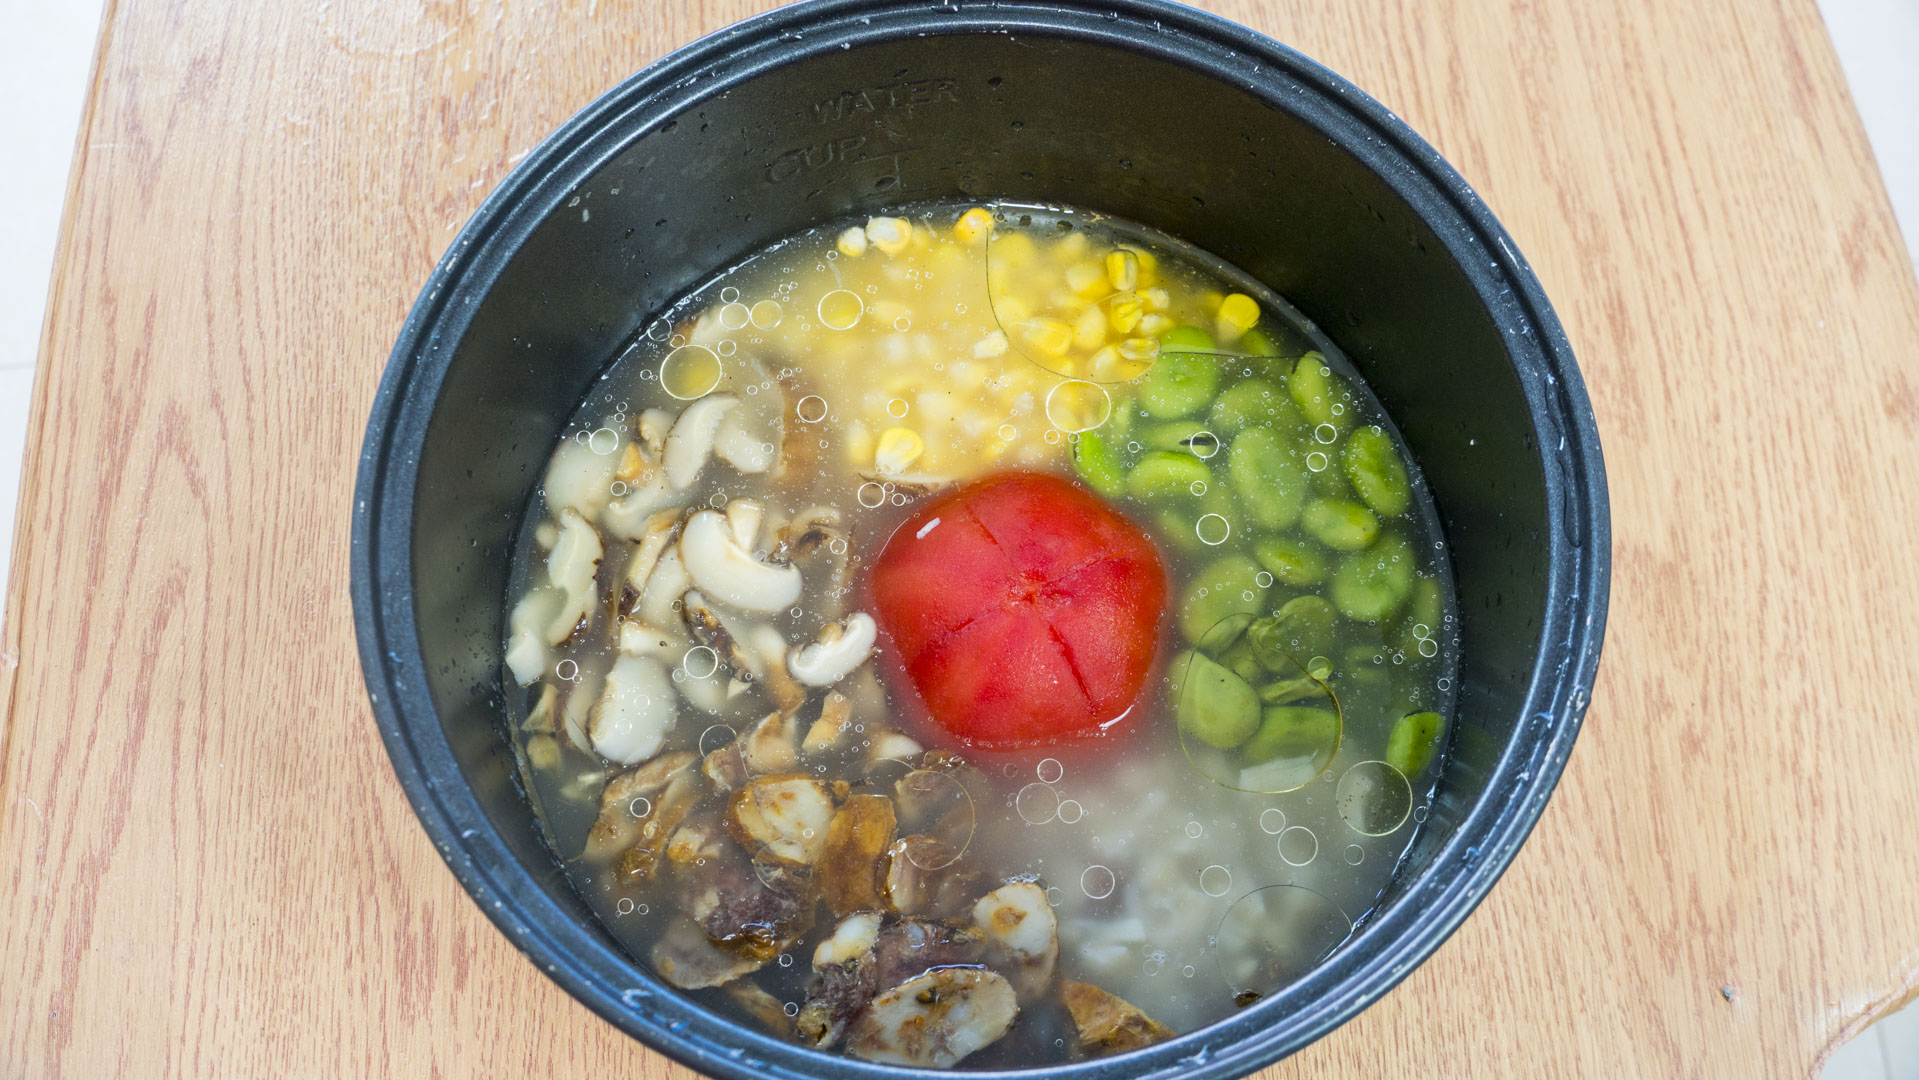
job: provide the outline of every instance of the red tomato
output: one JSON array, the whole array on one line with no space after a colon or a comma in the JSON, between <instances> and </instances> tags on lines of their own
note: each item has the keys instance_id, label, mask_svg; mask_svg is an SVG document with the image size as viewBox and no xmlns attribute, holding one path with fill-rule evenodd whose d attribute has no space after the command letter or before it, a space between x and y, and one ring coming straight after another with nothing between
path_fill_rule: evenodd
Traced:
<instances>
[{"instance_id":1,"label":"red tomato","mask_svg":"<svg viewBox=\"0 0 1919 1080\"><path fill-rule=\"evenodd\" d=\"M1130 712L1152 666L1166 593L1165 571L1154 545L1139 528L1085 489L1052 475L1012 472L973 482L924 506L897 530L874 565L872 587L878 621L896 648L901 667L937 723L962 743L1010 750L1102 734Z\"/></svg>"}]
</instances>

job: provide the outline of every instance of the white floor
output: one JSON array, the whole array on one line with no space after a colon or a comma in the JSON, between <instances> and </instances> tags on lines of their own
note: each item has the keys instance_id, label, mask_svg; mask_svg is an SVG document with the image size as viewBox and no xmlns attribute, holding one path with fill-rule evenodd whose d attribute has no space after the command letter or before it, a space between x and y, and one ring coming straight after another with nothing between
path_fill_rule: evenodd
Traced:
<instances>
[{"instance_id":1,"label":"white floor","mask_svg":"<svg viewBox=\"0 0 1919 1080\"><path fill-rule=\"evenodd\" d=\"M0 117L0 146L13 146L12 166L0 172L0 205L15 208L0 218L0 523L0 578L10 564L13 510L16 504L33 378L56 239L78 127L90 73L100 8L88 0L0 0L0 23L10 30L0 45L0 100L9 104ZM1919 0L1819 0L1887 184L1897 217L1919 273L1919 61ZM1870 1029L1835 1055L1822 1080L1919 1080L1919 1004Z\"/></svg>"}]
</instances>

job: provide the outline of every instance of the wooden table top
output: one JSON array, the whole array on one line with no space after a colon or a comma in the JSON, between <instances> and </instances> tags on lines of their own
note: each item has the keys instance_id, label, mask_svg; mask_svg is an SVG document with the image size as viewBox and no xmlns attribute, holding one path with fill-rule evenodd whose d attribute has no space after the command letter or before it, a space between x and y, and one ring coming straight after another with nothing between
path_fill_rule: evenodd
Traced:
<instances>
[{"instance_id":1,"label":"wooden table top","mask_svg":"<svg viewBox=\"0 0 1919 1080\"><path fill-rule=\"evenodd\" d=\"M431 266L477 203L544 134L617 80L678 45L764 6L755 1L550 0L545 4L120 0L109 4L73 174L40 360L0 661L0 1076L683 1075L574 1003L509 946L462 893L415 822L383 756L357 665L345 578L352 478L369 407L391 341ZM1814 0L1275 0L1209 4L1325 62L1395 109L1461 169L1508 226L1553 296L1589 382L1611 469L1615 565L1610 632L1587 726L1549 810L1491 898L1435 956L1363 1016L1276 1068L1272 1076L1805 1076L1834 1044L1919 983L1919 559L1919 292Z\"/></svg>"}]
</instances>

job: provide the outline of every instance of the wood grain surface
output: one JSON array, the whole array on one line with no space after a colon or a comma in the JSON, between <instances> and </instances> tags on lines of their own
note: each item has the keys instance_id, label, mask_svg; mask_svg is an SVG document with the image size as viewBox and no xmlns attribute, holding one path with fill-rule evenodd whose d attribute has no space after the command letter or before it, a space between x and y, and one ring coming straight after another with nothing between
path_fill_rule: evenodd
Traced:
<instances>
[{"instance_id":1,"label":"wood grain surface","mask_svg":"<svg viewBox=\"0 0 1919 1080\"><path fill-rule=\"evenodd\" d=\"M352 474L370 401L393 335L430 266L481 198L547 130L646 61L762 6L753 2L110 0L76 161L39 367L0 665L0 1077L683 1075L577 1006L509 946L462 893L413 819L381 751L356 663L345 578ZM1919 564L1919 292L1813 0L1222 0L1210 6L1323 60L1398 111L1458 166L1510 228L1557 304L1589 381L1610 465L1616 557L1610 632L1591 716L1556 797L1508 875L1463 929L1379 1005L1271 1073L1282 1077L1806 1076L1832 1044L1919 983Z\"/></svg>"}]
</instances>

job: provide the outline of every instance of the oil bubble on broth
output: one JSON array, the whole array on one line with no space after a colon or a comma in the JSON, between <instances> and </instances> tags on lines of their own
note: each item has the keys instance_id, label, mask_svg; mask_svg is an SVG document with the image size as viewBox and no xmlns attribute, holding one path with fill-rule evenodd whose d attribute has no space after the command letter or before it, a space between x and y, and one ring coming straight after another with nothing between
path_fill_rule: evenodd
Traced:
<instances>
[{"instance_id":1,"label":"oil bubble on broth","mask_svg":"<svg viewBox=\"0 0 1919 1080\"><path fill-rule=\"evenodd\" d=\"M636 960L709 1007L805 1045L878 1062L1005 1069L1097 1057L1196 1030L1287 988L1362 926L1424 820L1452 717L1457 624L1444 542L1424 483L1388 418L1335 346L1282 299L1215 257L1131 223L1067 207L925 204L800 232L717 274L634 335L555 445L516 552L504 652L514 739L527 789L570 880ZM981 568L1023 550L1019 527L965 495L1016 476L1059 477L1150 544L1167 589L1139 692L1074 735L956 733L938 723L940 695L1055 695L1083 711L1103 673L1071 645L1123 590L1077 584L1118 564L1096 551L1034 589L1077 588L1048 638L1021 645L1025 616L1000 611L906 650L917 624L884 604L873 577L891 549L913 541L954 545L926 582L889 583L890 595L924 596L928 613L986 586Z\"/></svg>"}]
</instances>

